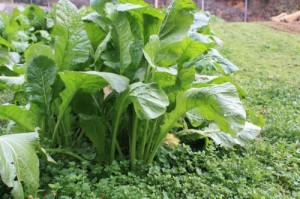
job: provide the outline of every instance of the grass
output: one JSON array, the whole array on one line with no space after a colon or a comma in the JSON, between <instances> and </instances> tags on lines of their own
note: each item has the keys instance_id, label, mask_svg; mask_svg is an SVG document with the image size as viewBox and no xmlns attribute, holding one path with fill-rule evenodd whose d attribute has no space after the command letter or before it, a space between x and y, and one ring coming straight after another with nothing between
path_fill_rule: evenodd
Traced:
<instances>
[{"instance_id":1,"label":"grass","mask_svg":"<svg viewBox=\"0 0 300 199\"><path fill-rule=\"evenodd\" d=\"M300 39L299 35L277 31L264 25L256 23L218 23L212 27L218 37L224 41L224 46L221 50L221 53L227 57L233 62L240 67L241 70L238 76L242 83L249 88L258 86L263 87L280 83L294 87L300 88L300 80L299 76L300 64L300 58L299 54L300 50Z\"/></svg>"}]
</instances>

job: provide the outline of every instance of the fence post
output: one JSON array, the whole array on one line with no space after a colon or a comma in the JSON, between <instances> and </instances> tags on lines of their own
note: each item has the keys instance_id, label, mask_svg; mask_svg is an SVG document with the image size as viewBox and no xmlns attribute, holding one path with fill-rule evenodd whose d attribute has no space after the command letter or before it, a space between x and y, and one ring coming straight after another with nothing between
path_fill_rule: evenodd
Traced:
<instances>
[{"instance_id":1,"label":"fence post","mask_svg":"<svg viewBox=\"0 0 300 199\"><path fill-rule=\"evenodd\" d=\"M154 7L157 8L158 8L158 0L154 0Z\"/></svg>"},{"instance_id":2,"label":"fence post","mask_svg":"<svg viewBox=\"0 0 300 199\"><path fill-rule=\"evenodd\" d=\"M245 0L245 4L244 17L244 22L247 22L248 8L248 0Z\"/></svg>"},{"instance_id":3,"label":"fence post","mask_svg":"<svg viewBox=\"0 0 300 199\"><path fill-rule=\"evenodd\" d=\"M200 0L202 1L201 4L201 8L204 12L205 10L205 0Z\"/></svg>"}]
</instances>

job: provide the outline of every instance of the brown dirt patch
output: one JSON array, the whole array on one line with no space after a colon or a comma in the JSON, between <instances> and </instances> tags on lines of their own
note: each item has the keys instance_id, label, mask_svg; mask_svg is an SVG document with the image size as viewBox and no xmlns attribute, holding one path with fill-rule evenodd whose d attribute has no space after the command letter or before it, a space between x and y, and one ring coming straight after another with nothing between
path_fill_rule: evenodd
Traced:
<instances>
[{"instance_id":1,"label":"brown dirt patch","mask_svg":"<svg viewBox=\"0 0 300 199\"><path fill-rule=\"evenodd\" d=\"M300 34L300 21L298 21L291 23L278 22L270 21L265 21L260 23L270 26L275 29L283 31L288 32L299 34Z\"/></svg>"}]
</instances>

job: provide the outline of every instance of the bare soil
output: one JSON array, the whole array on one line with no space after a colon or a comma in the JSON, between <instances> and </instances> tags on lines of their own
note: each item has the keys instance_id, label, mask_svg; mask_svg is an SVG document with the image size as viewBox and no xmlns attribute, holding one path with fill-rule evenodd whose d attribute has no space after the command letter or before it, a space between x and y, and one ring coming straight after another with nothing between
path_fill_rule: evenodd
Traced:
<instances>
[{"instance_id":1,"label":"bare soil","mask_svg":"<svg viewBox=\"0 0 300 199\"><path fill-rule=\"evenodd\" d=\"M278 22L270 21L264 21L260 23L270 26L275 29L283 31L288 32L299 34L300 34L300 21L298 21L291 23Z\"/></svg>"}]
</instances>

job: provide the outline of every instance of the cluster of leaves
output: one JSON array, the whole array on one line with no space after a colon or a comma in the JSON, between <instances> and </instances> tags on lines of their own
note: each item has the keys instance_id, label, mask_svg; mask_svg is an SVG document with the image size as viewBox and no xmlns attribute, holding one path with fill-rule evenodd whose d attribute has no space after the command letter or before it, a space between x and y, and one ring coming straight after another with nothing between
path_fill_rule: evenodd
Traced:
<instances>
[{"instance_id":1,"label":"cluster of leaves","mask_svg":"<svg viewBox=\"0 0 300 199\"><path fill-rule=\"evenodd\" d=\"M101 1L91 1L92 8L79 10L68 0L60 0L50 14L46 15L39 7L32 6L23 11L15 10L10 18L3 13L0 19L1 49L6 52L4 61L0 65L0 88L16 90L12 103L0 105L0 118L12 121L7 128L7 133L14 133L38 131L41 138L52 147L63 147L65 153L68 148L79 148L87 138L97 150L97 161L103 163L112 163L117 157L130 159L130 164L133 169L137 159L148 163L152 162L158 150L168 133L173 132L183 141L190 142L210 138L219 144L229 146L244 145L258 135L260 129L251 123L246 122L246 113L239 98L244 93L233 81L229 75L236 71L237 67L220 55L213 47L221 43L212 33L208 25L209 19L206 14L196 12L194 3L190 0L173 0L165 14L142 1L136 0L121 0L116 3ZM15 166L8 171L3 170L4 166L0 164L1 176L10 175L10 179L19 185L15 187L4 180L6 185L14 188L12 193L18 198L23 194L21 181L29 184L18 172L14 173ZM15 151L0 155L0 159L7 159L6 156L20 157ZM37 186L30 188L29 192L34 195ZM20 134L20 136L29 136L32 134Z\"/></svg>"}]
</instances>

